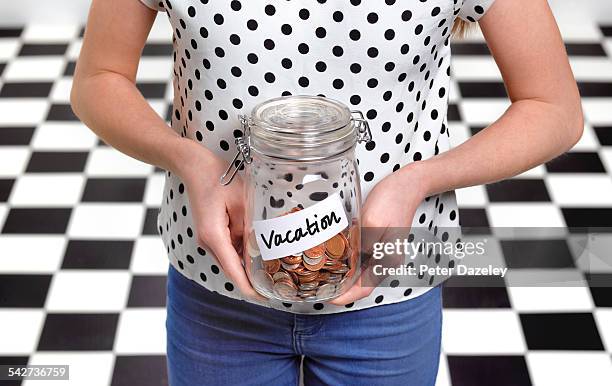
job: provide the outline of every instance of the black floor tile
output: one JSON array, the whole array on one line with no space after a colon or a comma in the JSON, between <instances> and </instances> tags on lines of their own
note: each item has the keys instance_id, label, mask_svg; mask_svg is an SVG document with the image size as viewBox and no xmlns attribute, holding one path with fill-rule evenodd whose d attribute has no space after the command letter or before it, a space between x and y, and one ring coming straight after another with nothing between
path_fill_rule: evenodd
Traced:
<instances>
[{"instance_id":1,"label":"black floor tile","mask_svg":"<svg viewBox=\"0 0 612 386\"><path fill-rule=\"evenodd\" d=\"M134 242L125 240L70 240L67 246L62 265L62 269L129 269L130 265Z\"/></svg>"},{"instance_id":2,"label":"black floor tile","mask_svg":"<svg viewBox=\"0 0 612 386\"><path fill-rule=\"evenodd\" d=\"M597 153L593 152L569 152L545 164L548 172L555 173L605 173L606 171Z\"/></svg>"},{"instance_id":3,"label":"black floor tile","mask_svg":"<svg viewBox=\"0 0 612 386\"><path fill-rule=\"evenodd\" d=\"M444 284L443 291L443 300L444 308L510 308L510 303L507 291L505 287L503 278L482 276L480 277L457 276L449 278Z\"/></svg>"},{"instance_id":4,"label":"black floor tile","mask_svg":"<svg viewBox=\"0 0 612 386\"><path fill-rule=\"evenodd\" d=\"M11 192L15 180L13 179L0 179L0 202L7 202Z\"/></svg>"},{"instance_id":5,"label":"black floor tile","mask_svg":"<svg viewBox=\"0 0 612 386\"><path fill-rule=\"evenodd\" d=\"M155 356L152 355L148 356L117 356L114 368L111 386L168 386L166 357L162 355Z\"/></svg>"},{"instance_id":6,"label":"black floor tile","mask_svg":"<svg viewBox=\"0 0 612 386\"><path fill-rule=\"evenodd\" d=\"M458 106L457 105L453 103L449 103L447 113L447 117L448 121L454 121L458 122L462 121Z\"/></svg>"},{"instance_id":7,"label":"black floor tile","mask_svg":"<svg viewBox=\"0 0 612 386\"><path fill-rule=\"evenodd\" d=\"M128 301L128 307L166 307L166 275L158 275L156 276L133 276L131 288Z\"/></svg>"},{"instance_id":8,"label":"black floor tile","mask_svg":"<svg viewBox=\"0 0 612 386\"><path fill-rule=\"evenodd\" d=\"M24 307L35 308L40 308L44 306L52 275L16 274L4 275L0 274L0 307L9 307L20 308Z\"/></svg>"},{"instance_id":9,"label":"black floor tile","mask_svg":"<svg viewBox=\"0 0 612 386\"><path fill-rule=\"evenodd\" d=\"M22 45L21 49L18 55L21 56L29 56L52 55L64 55L68 48L68 44L48 44L50 43L42 44L29 44L27 43Z\"/></svg>"},{"instance_id":10,"label":"black floor tile","mask_svg":"<svg viewBox=\"0 0 612 386\"><path fill-rule=\"evenodd\" d=\"M515 355L511 356L464 356L450 355L447 357L452 386L528 386L532 385L529 374L526 361L524 357Z\"/></svg>"},{"instance_id":11,"label":"black floor tile","mask_svg":"<svg viewBox=\"0 0 612 386\"><path fill-rule=\"evenodd\" d=\"M142 233L144 235L158 235L157 218L159 212L159 208L147 208Z\"/></svg>"},{"instance_id":12,"label":"black floor tile","mask_svg":"<svg viewBox=\"0 0 612 386\"><path fill-rule=\"evenodd\" d=\"M2 233L45 234L64 234L66 231L72 208L12 208L9 212L3 228Z\"/></svg>"},{"instance_id":13,"label":"black floor tile","mask_svg":"<svg viewBox=\"0 0 612 386\"><path fill-rule=\"evenodd\" d=\"M172 55L173 49L172 44L150 43L146 44L143 50L142 56L160 56L167 57Z\"/></svg>"},{"instance_id":14,"label":"black floor tile","mask_svg":"<svg viewBox=\"0 0 612 386\"><path fill-rule=\"evenodd\" d=\"M520 314L520 318L528 349L531 350L603 350L604 348L592 313L531 313L527 314Z\"/></svg>"},{"instance_id":15,"label":"black floor tile","mask_svg":"<svg viewBox=\"0 0 612 386\"><path fill-rule=\"evenodd\" d=\"M612 146L612 126L600 127L602 126L598 127L594 127L595 132L598 138L601 145L604 146Z\"/></svg>"},{"instance_id":16,"label":"black floor tile","mask_svg":"<svg viewBox=\"0 0 612 386\"><path fill-rule=\"evenodd\" d=\"M89 152L58 152L52 151L50 152L33 152L26 170L28 172L82 172L85 170L85 166Z\"/></svg>"},{"instance_id":17,"label":"black floor tile","mask_svg":"<svg viewBox=\"0 0 612 386\"><path fill-rule=\"evenodd\" d=\"M13 38L20 37L23 31L23 28L0 28L0 38Z\"/></svg>"},{"instance_id":18,"label":"black floor tile","mask_svg":"<svg viewBox=\"0 0 612 386\"><path fill-rule=\"evenodd\" d=\"M590 290L594 303L596 307L612 307L612 273L598 273L596 274L591 274L585 275L587 280L589 284Z\"/></svg>"},{"instance_id":19,"label":"black floor tile","mask_svg":"<svg viewBox=\"0 0 612 386\"><path fill-rule=\"evenodd\" d=\"M577 227L581 228L598 227L612 227L612 208L561 208L566 223L568 227Z\"/></svg>"},{"instance_id":20,"label":"black floor tile","mask_svg":"<svg viewBox=\"0 0 612 386\"><path fill-rule=\"evenodd\" d=\"M579 91L582 97L612 97L612 83L608 82L578 82Z\"/></svg>"},{"instance_id":21,"label":"black floor tile","mask_svg":"<svg viewBox=\"0 0 612 386\"><path fill-rule=\"evenodd\" d=\"M165 116L164 118L166 122L171 122L173 118L173 105L171 104L170 103L167 107Z\"/></svg>"},{"instance_id":22,"label":"black floor tile","mask_svg":"<svg viewBox=\"0 0 612 386\"><path fill-rule=\"evenodd\" d=\"M8 145L12 146L17 145L25 146L29 145L34 133L35 128L31 127L0 127L0 145Z\"/></svg>"},{"instance_id":23,"label":"black floor tile","mask_svg":"<svg viewBox=\"0 0 612 386\"><path fill-rule=\"evenodd\" d=\"M459 82L459 88L461 96L465 98L507 98L507 93L503 82Z\"/></svg>"},{"instance_id":24,"label":"black floor tile","mask_svg":"<svg viewBox=\"0 0 612 386\"><path fill-rule=\"evenodd\" d=\"M571 268L575 267L574 260L565 239L561 239L543 240L538 239L534 240L500 240L500 245L502 249L508 269L532 268Z\"/></svg>"},{"instance_id":25,"label":"black floor tile","mask_svg":"<svg viewBox=\"0 0 612 386\"><path fill-rule=\"evenodd\" d=\"M20 366L24 366L28 364L29 357L25 356L0 356L0 365L5 365L17 367ZM0 385L5 386L18 386L22 385L22 380L6 380L4 381L0 381Z\"/></svg>"},{"instance_id":26,"label":"black floor tile","mask_svg":"<svg viewBox=\"0 0 612 386\"><path fill-rule=\"evenodd\" d=\"M486 211L484 208L459 208L459 222L462 227L485 228L489 228L489 223Z\"/></svg>"},{"instance_id":27,"label":"black floor tile","mask_svg":"<svg viewBox=\"0 0 612 386\"><path fill-rule=\"evenodd\" d=\"M82 202L140 202L143 200L146 183L146 179L142 178L91 178L87 180L82 197Z\"/></svg>"},{"instance_id":28,"label":"black floor tile","mask_svg":"<svg viewBox=\"0 0 612 386\"><path fill-rule=\"evenodd\" d=\"M469 128L472 136L476 135L478 133L487 127L485 126L472 126Z\"/></svg>"},{"instance_id":29,"label":"black floor tile","mask_svg":"<svg viewBox=\"0 0 612 386\"><path fill-rule=\"evenodd\" d=\"M70 105L68 104L53 104L50 108L49 112L46 119L48 121L79 121L78 117L74 113Z\"/></svg>"},{"instance_id":30,"label":"black floor tile","mask_svg":"<svg viewBox=\"0 0 612 386\"><path fill-rule=\"evenodd\" d=\"M5 83L0 90L0 98L18 98L22 97L31 98L45 98L50 95L53 84L52 82L15 82L13 83Z\"/></svg>"},{"instance_id":31,"label":"black floor tile","mask_svg":"<svg viewBox=\"0 0 612 386\"><path fill-rule=\"evenodd\" d=\"M137 87L144 97L148 99L164 99L167 85L166 83L137 83Z\"/></svg>"},{"instance_id":32,"label":"black floor tile","mask_svg":"<svg viewBox=\"0 0 612 386\"><path fill-rule=\"evenodd\" d=\"M119 316L119 314L81 314L51 313L47 315L38 345L38 350L43 351L87 351L91 350L110 351L113 347Z\"/></svg>"},{"instance_id":33,"label":"black floor tile","mask_svg":"<svg viewBox=\"0 0 612 386\"><path fill-rule=\"evenodd\" d=\"M539 179L510 179L487 185L486 188L490 202L550 202L551 200L544 181Z\"/></svg>"},{"instance_id":34,"label":"black floor tile","mask_svg":"<svg viewBox=\"0 0 612 386\"><path fill-rule=\"evenodd\" d=\"M0 76L2 76L5 68L6 68L6 63L1 63L0 61Z\"/></svg>"},{"instance_id":35,"label":"black floor tile","mask_svg":"<svg viewBox=\"0 0 612 386\"><path fill-rule=\"evenodd\" d=\"M69 61L66 65L63 75L66 76L73 76L75 71L76 63L75 61Z\"/></svg>"},{"instance_id":36,"label":"black floor tile","mask_svg":"<svg viewBox=\"0 0 612 386\"><path fill-rule=\"evenodd\" d=\"M607 56L605 51L600 43L565 43L566 49L569 56Z\"/></svg>"},{"instance_id":37,"label":"black floor tile","mask_svg":"<svg viewBox=\"0 0 612 386\"><path fill-rule=\"evenodd\" d=\"M458 56L472 56L476 55L479 56L486 55L490 55L490 52L486 44L487 43L470 43L464 42L460 43L454 42L456 43L451 43L452 54Z\"/></svg>"}]
</instances>

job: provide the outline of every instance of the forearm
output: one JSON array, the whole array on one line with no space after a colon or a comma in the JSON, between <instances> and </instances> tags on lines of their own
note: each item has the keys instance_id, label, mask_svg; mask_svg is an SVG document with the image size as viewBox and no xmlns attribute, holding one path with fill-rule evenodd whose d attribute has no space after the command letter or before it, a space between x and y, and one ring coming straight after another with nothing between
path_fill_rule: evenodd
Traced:
<instances>
[{"instance_id":1,"label":"forearm","mask_svg":"<svg viewBox=\"0 0 612 386\"><path fill-rule=\"evenodd\" d=\"M93 131L108 144L122 152L134 158L170 171L175 171L177 166L186 162L189 154L188 150L196 143L190 140L183 138L168 126L150 106L131 80L120 74L109 72L101 72L92 75L88 75L75 79L71 97L72 106L79 118Z\"/></svg>"},{"instance_id":2,"label":"forearm","mask_svg":"<svg viewBox=\"0 0 612 386\"><path fill-rule=\"evenodd\" d=\"M514 103L499 120L455 148L429 159L411 164L401 170L406 176L407 183L416 176L419 180L426 196L463 187L490 183L514 176L550 160L573 146L582 133L582 120L576 115L580 112L569 111L561 106L535 100L522 100Z\"/></svg>"}]
</instances>

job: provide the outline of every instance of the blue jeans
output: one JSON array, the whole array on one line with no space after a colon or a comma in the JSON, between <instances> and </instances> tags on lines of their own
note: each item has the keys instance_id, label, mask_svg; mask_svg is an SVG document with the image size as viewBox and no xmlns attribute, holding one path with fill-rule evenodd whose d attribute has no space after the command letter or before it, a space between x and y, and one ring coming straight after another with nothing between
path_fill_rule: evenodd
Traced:
<instances>
[{"instance_id":1,"label":"blue jeans","mask_svg":"<svg viewBox=\"0 0 612 386\"><path fill-rule=\"evenodd\" d=\"M297 385L302 361L304 385L388 385L417 386L434 385L438 368L440 351L442 312L440 287L436 287L421 296L402 302L335 314L313 315L294 314L230 298L208 290L188 279L171 266L168 273L167 355L170 386L261 385Z\"/></svg>"}]
</instances>

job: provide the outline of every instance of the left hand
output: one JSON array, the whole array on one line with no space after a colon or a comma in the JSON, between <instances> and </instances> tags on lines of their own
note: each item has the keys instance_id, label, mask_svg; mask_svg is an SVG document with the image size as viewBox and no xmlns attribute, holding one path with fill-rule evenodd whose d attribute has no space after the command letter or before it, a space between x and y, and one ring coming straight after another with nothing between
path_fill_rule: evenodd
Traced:
<instances>
[{"instance_id":1,"label":"left hand","mask_svg":"<svg viewBox=\"0 0 612 386\"><path fill-rule=\"evenodd\" d=\"M380 181L370 192L362 209L361 224L362 228L370 228L367 233L371 238L375 233L377 238L385 233L386 228L410 228L417 208L426 197L427 188L425 182L425 177L416 170L411 164L399 170L389 175ZM335 305L346 305L369 295L374 289L374 285L362 286L362 281L372 284L372 279L363 279L365 275L372 275L371 270L362 268L362 273L355 283L347 292L329 302ZM371 245L375 240L362 241L362 245Z\"/></svg>"}]
</instances>

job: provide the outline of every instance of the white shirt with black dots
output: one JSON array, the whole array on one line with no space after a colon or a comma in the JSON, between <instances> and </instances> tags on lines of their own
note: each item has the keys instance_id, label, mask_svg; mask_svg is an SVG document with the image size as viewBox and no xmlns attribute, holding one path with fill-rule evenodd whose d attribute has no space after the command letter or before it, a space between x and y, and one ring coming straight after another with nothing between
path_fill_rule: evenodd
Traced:
<instances>
[{"instance_id":1,"label":"white shirt with black dots","mask_svg":"<svg viewBox=\"0 0 612 386\"><path fill-rule=\"evenodd\" d=\"M473 23L484 15L495 0L422 0L418 1L306 0L230 1L140 0L151 9L166 13L173 30L174 61L173 72L174 102L171 125L176 132L197 142L229 162L235 153L234 135L239 126L238 114L249 114L253 106L265 100L283 95L323 95L340 101L355 109L363 111L370 123L374 141L357 148L363 200L377 182L399 168L413 161L426 159L450 149L447 116L449 91L451 51L449 44L451 30L456 17ZM188 198L183 183L174 175L167 172L157 226L172 265L186 277L208 289L230 297L245 300L216 263L210 250L197 244ZM426 286L411 288L386 286L375 288L371 295L346 306L337 306L326 303L307 304L271 302L268 307L296 313L336 313L403 301L421 295L430 289ZM458 227L458 212L454 191L428 198L415 213L413 227Z\"/></svg>"}]
</instances>

